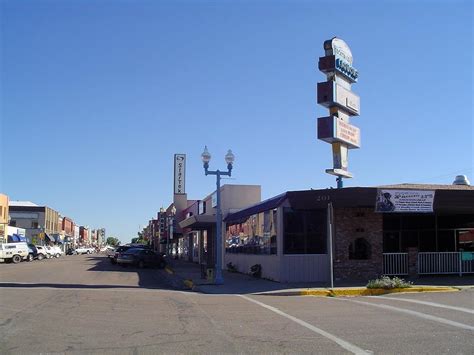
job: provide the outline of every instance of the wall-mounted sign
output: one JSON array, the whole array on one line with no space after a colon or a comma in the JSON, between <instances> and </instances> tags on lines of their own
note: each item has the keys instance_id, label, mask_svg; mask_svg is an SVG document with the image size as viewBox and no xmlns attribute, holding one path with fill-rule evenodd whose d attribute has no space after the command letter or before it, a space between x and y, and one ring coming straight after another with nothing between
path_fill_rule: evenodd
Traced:
<instances>
[{"instance_id":1,"label":"wall-mounted sign","mask_svg":"<svg viewBox=\"0 0 474 355\"><path fill-rule=\"evenodd\" d=\"M406 212L421 213L429 213L433 212L433 204L435 195L435 191L427 190L393 190L379 189L377 192L376 205L375 212L394 213L402 213Z\"/></svg>"},{"instance_id":2,"label":"wall-mounted sign","mask_svg":"<svg viewBox=\"0 0 474 355\"><path fill-rule=\"evenodd\" d=\"M346 143L349 149L360 148L360 129L352 125L338 117L334 116L327 117L322 117L318 118L318 124L317 129L318 139L322 140L329 143L340 142Z\"/></svg>"},{"instance_id":3,"label":"wall-mounted sign","mask_svg":"<svg viewBox=\"0 0 474 355\"><path fill-rule=\"evenodd\" d=\"M326 82L318 83L317 90L317 102L323 106L330 108L336 106L345 110L350 116L359 115L360 111L360 98L355 94L351 91L345 88L333 81L328 81Z\"/></svg>"},{"instance_id":4,"label":"wall-mounted sign","mask_svg":"<svg viewBox=\"0 0 474 355\"><path fill-rule=\"evenodd\" d=\"M185 194L185 171L186 155L184 154L175 154L174 157L174 194Z\"/></svg>"}]
</instances>

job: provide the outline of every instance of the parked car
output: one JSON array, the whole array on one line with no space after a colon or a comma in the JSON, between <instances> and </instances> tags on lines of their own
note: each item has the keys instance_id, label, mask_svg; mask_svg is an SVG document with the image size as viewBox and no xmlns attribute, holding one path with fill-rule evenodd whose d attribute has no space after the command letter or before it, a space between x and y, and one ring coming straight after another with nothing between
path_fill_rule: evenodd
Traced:
<instances>
[{"instance_id":1,"label":"parked car","mask_svg":"<svg viewBox=\"0 0 474 355\"><path fill-rule=\"evenodd\" d=\"M76 248L76 253L79 254L91 254L95 252L95 248L91 247L80 247Z\"/></svg>"},{"instance_id":2,"label":"parked car","mask_svg":"<svg viewBox=\"0 0 474 355\"><path fill-rule=\"evenodd\" d=\"M64 253L60 247L56 245L52 246L51 247L51 248L53 251L55 257L58 258L64 254Z\"/></svg>"},{"instance_id":3,"label":"parked car","mask_svg":"<svg viewBox=\"0 0 474 355\"><path fill-rule=\"evenodd\" d=\"M10 261L14 263L18 263L23 260L27 260L29 253L28 246L26 242L20 242L16 243L4 243L0 244L0 261Z\"/></svg>"},{"instance_id":4,"label":"parked car","mask_svg":"<svg viewBox=\"0 0 474 355\"><path fill-rule=\"evenodd\" d=\"M42 246L36 245L35 247L37 251L37 258L38 260L42 260L50 257L49 256L49 255L45 247L46 246Z\"/></svg>"},{"instance_id":5,"label":"parked car","mask_svg":"<svg viewBox=\"0 0 474 355\"><path fill-rule=\"evenodd\" d=\"M56 253L54 249L50 246L44 246L45 249L47 254L47 258L51 258L55 257Z\"/></svg>"},{"instance_id":6,"label":"parked car","mask_svg":"<svg viewBox=\"0 0 474 355\"><path fill-rule=\"evenodd\" d=\"M122 255L124 253L133 248L136 249L142 249L149 248L148 246L144 245L123 245L125 246L120 246L116 248L114 252L108 253L108 255L107 255L110 260L112 264L116 264L117 262L118 257Z\"/></svg>"},{"instance_id":7,"label":"parked car","mask_svg":"<svg viewBox=\"0 0 474 355\"><path fill-rule=\"evenodd\" d=\"M68 248L66 252L66 255L76 255L77 253L75 248Z\"/></svg>"},{"instance_id":8,"label":"parked car","mask_svg":"<svg viewBox=\"0 0 474 355\"><path fill-rule=\"evenodd\" d=\"M138 268L143 268L146 266L155 266L163 269L166 265L165 259L162 254L154 252L153 250L141 248L132 248L121 254L117 259L117 264L125 266L126 265L132 265L140 267Z\"/></svg>"},{"instance_id":9,"label":"parked car","mask_svg":"<svg viewBox=\"0 0 474 355\"><path fill-rule=\"evenodd\" d=\"M32 244L28 244L28 248L29 252L27 259L27 261L32 261L36 259L38 259L38 252L36 247Z\"/></svg>"}]
</instances>

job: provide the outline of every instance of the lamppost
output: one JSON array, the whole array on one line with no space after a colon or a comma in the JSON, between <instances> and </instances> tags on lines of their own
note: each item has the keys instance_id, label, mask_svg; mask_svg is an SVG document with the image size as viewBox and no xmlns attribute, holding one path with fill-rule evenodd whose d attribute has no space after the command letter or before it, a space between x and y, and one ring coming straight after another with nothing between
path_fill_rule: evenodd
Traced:
<instances>
[{"instance_id":1,"label":"lamppost","mask_svg":"<svg viewBox=\"0 0 474 355\"><path fill-rule=\"evenodd\" d=\"M176 209L174 205L173 205L170 211L170 215L168 217L168 227L167 244L167 248L166 255L169 256L170 252L169 246L170 244L170 239L172 238L174 230L173 231L174 218L176 211Z\"/></svg>"},{"instance_id":2,"label":"lamppost","mask_svg":"<svg viewBox=\"0 0 474 355\"><path fill-rule=\"evenodd\" d=\"M204 151L201 155L205 172L205 175L216 175L216 239L215 237L216 245L216 261L215 280L215 284L219 285L224 283L222 272L222 263L223 259L222 252L222 220L220 200L220 182L221 176L231 176L231 172L233 167L233 163L235 159L234 155L230 149L225 156L225 160L227 164L227 172L222 172L219 170L212 171L208 170L209 166L209 162L211 158L211 155L208 151L207 146L205 146Z\"/></svg>"}]
</instances>

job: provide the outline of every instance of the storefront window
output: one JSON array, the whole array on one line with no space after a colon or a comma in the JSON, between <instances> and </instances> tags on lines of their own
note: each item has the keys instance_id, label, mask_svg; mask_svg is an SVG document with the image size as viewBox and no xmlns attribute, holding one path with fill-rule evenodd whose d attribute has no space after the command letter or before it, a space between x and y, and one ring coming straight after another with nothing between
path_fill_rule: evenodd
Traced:
<instances>
[{"instance_id":1,"label":"storefront window","mask_svg":"<svg viewBox=\"0 0 474 355\"><path fill-rule=\"evenodd\" d=\"M284 208L284 254L325 254L327 251L327 231L326 210L294 210L290 208Z\"/></svg>"},{"instance_id":2,"label":"storefront window","mask_svg":"<svg viewBox=\"0 0 474 355\"><path fill-rule=\"evenodd\" d=\"M466 230L462 231L458 231L457 236L457 241L458 251L467 251L474 252L474 230Z\"/></svg>"},{"instance_id":3,"label":"storefront window","mask_svg":"<svg viewBox=\"0 0 474 355\"><path fill-rule=\"evenodd\" d=\"M226 231L226 253L233 253L256 254L277 254L277 210L276 209L249 216L244 222L236 224L228 224Z\"/></svg>"}]
</instances>

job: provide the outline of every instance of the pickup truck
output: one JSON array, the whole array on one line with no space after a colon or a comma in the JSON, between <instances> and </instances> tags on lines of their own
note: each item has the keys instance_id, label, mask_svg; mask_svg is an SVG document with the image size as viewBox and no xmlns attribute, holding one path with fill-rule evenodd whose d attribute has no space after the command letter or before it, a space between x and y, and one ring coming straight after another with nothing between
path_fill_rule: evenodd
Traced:
<instances>
[{"instance_id":1,"label":"pickup truck","mask_svg":"<svg viewBox=\"0 0 474 355\"><path fill-rule=\"evenodd\" d=\"M95 248L91 247L77 247L75 250L76 253L79 254L91 254L95 252Z\"/></svg>"}]
</instances>

